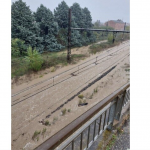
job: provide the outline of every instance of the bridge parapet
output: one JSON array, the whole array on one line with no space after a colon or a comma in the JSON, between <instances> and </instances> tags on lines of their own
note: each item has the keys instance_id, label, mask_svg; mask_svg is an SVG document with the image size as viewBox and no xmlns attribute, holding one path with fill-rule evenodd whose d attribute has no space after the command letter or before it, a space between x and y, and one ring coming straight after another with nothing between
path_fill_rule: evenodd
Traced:
<instances>
[{"instance_id":1,"label":"bridge parapet","mask_svg":"<svg viewBox=\"0 0 150 150\"><path fill-rule=\"evenodd\" d=\"M85 150L89 148L93 143L106 129L111 130L113 126L114 121L120 119L122 115L126 110L130 103L130 84L128 83L123 86L105 98L101 101L72 122L64 128L58 132L42 144L35 149L38 150L49 150L53 149L58 150L77 150L75 149L81 150Z\"/></svg>"}]
</instances>

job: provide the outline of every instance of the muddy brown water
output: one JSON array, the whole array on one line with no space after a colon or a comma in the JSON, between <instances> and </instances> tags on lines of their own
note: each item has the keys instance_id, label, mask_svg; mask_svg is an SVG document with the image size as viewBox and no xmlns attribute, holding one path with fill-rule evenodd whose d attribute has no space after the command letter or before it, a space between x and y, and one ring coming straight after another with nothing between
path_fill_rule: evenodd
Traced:
<instances>
[{"instance_id":1,"label":"muddy brown water","mask_svg":"<svg viewBox=\"0 0 150 150\"><path fill-rule=\"evenodd\" d=\"M59 110L53 114L47 119L44 118L58 107L87 84L86 82L91 79L100 74L106 69L113 64L115 64L115 62L129 53L129 42L127 42L115 47L105 51L99 54L93 55L89 58L80 62L80 64L90 59L100 55L100 59L101 58L110 54L108 53L114 52L118 49L126 45L119 53L119 50L116 54L107 57L103 60L94 65L80 73L76 76L73 76L67 80L50 88L47 88L53 84L51 80L47 81L16 96L12 97L12 104L15 102L20 101L26 98L27 99L13 106L12 107L12 150L18 150L22 148L28 150L33 149L54 134L73 120L107 96L121 86L129 81L129 72L125 71L126 68L129 68L130 60L128 56L122 61L118 63L117 67L106 76L83 92L84 97L88 105L82 107L78 107L79 99L80 98L76 97L62 108L71 109L71 113L67 111L63 117L61 114L61 110ZM33 80L29 83L24 83L18 86L14 86L12 90L12 95L27 87L35 84L41 81L49 78L61 72L71 68L78 65L78 64L62 68L53 73L45 75L42 79L40 78ZM32 140L32 137L35 131L42 131L44 127L47 129L44 135L39 134L39 140ZM69 71L68 73L56 78L56 83L65 78L71 75ZM39 123L42 119L48 120L51 124L51 126L45 126ZM99 92L92 94L95 88L97 88ZM45 88L49 89L45 90L38 94L36 93ZM57 121L53 121L56 116ZM92 100L89 96L93 95ZM72 70L76 72L76 69ZM77 87L81 86L81 88ZM33 96L31 95L36 94Z\"/></svg>"}]
</instances>

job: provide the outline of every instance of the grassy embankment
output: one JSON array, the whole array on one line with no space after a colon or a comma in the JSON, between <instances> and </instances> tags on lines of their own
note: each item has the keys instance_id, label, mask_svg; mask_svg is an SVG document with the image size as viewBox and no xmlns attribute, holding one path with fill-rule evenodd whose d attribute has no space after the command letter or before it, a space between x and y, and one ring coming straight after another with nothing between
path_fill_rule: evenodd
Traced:
<instances>
[{"instance_id":1,"label":"grassy embankment","mask_svg":"<svg viewBox=\"0 0 150 150\"><path fill-rule=\"evenodd\" d=\"M65 49L63 53L57 52L49 52L41 54L43 61L42 65L41 70L43 70L50 67L54 67L54 69L57 65L61 65L64 66L68 65L66 58L66 51ZM29 65L26 61L24 57L12 57L11 62L11 76L12 78L21 76L27 74L29 74L33 72L34 71L30 69ZM120 34L116 36L115 43L113 43L108 40L108 42L99 44L92 44L90 47L89 53L92 54L96 54L96 53L101 51L107 48L113 47L121 43L121 42L126 40L129 39L129 35L125 34L124 33L124 38L125 39L121 40L122 36L122 34ZM71 63L76 63L80 60L86 58L87 56L83 54L72 54Z\"/></svg>"}]
</instances>

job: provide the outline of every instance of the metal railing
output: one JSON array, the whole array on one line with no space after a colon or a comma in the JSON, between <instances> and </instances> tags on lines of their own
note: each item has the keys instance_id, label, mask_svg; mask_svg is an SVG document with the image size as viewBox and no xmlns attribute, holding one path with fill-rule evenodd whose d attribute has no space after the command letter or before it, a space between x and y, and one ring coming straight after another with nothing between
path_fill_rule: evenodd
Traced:
<instances>
[{"instance_id":1,"label":"metal railing","mask_svg":"<svg viewBox=\"0 0 150 150\"><path fill-rule=\"evenodd\" d=\"M130 96L130 84L128 83L123 86L105 98L101 101L72 122L54 135L42 144L35 149L37 150L41 150L39 149L45 150L49 149L50 150L87 150L100 135L107 129L111 130L113 125L114 119L119 120L121 116L123 108L128 104L129 104Z\"/></svg>"}]
</instances>

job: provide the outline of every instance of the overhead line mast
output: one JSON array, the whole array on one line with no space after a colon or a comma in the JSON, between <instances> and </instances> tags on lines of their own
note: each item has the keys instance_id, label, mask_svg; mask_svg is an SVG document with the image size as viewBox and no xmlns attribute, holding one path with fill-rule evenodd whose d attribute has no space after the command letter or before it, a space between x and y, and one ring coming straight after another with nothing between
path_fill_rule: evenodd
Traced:
<instances>
[{"instance_id":1,"label":"overhead line mast","mask_svg":"<svg viewBox=\"0 0 150 150\"><path fill-rule=\"evenodd\" d=\"M71 28L71 10L69 7L68 16L68 45L67 56L67 60L69 64L71 61L71 30L79 30L84 31L82 30L89 31L97 31L108 32L106 33L111 32L113 33L113 44L115 40L115 35L119 32L123 33L124 36L124 33L130 33L130 31L125 31L125 29L126 24L125 22L124 29L124 30L114 30L102 29L98 29L84 28Z\"/></svg>"}]
</instances>

